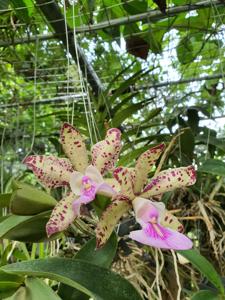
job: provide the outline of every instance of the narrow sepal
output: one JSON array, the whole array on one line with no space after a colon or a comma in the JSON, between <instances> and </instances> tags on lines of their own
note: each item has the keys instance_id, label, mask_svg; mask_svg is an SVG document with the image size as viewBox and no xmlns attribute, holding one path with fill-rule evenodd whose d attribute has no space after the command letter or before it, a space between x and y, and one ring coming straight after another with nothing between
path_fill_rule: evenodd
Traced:
<instances>
[{"instance_id":1,"label":"narrow sepal","mask_svg":"<svg viewBox=\"0 0 225 300\"><path fill-rule=\"evenodd\" d=\"M145 198L149 198L155 195L156 195L179 188L192 185L195 183L196 179L196 175L195 170L193 166L187 166L189 167L184 167L167 170L165 170L161 172L157 175L152 178L149 183L144 189L142 194L139 196Z\"/></svg>"},{"instance_id":2,"label":"narrow sepal","mask_svg":"<svg viewBox=\"0 0 225 300\"><path fill-rule=\"evenodd\" d=\"M34 155L25 158L23 162L30 170L32 170L35 175L41 183L45 186L49 188L54 188L68 185L70 180L70 176L73 171L73 168L70 162L67 158L58 158L54 156Z\"/></svg>"},{"instance_id":3,"label":"narrow sepal","mask_svg":"<svg viewBox=\"0 0 225 300\"><path fill-rule=\"evenodd\" d=\"M127 197L132 200L134 199L133 184L135 175L134 170L135 169L123 167L119 167L115 169L113 173L114 177L120 185L121 189L121 194L125 195Z\"/></svg>"},{"instance_id":4,"label":"narrow sepal","mask_svg":"<svg viewBox=\"0 0 225 300\"><path fill-rule=\"evenodd\" d=\"M66 197L59 201L55 207L52 212L49 220L47 224L46 225L46 230L48 237L55 233L60 232L67 229L68 227L73 221L75 217L75 214L72 208L72 205L75 199L75 197L73 193L69 193Z\"/></svg>"},{"instance_id":5,"label":"narrow sepal","mask_svg":"<svg viewBox=\"0 0 225 300\"><path fill-rule=\"evenodd\" d=\"M131 205L131 204L128 198L122 195L116 195L112 202L106 209L103 213L97 225L96 232L96 244L97 248L99 248L103 246L106 242L110 236L116 225L119 221L122 216L130 209Z\"/></svg>"},{"instance_id":6,"label":"narrow sepal","mask_svg":"<svg viewBox=\"0 0 225 300\"><path fill-rule=\"evenodd\" d=\"M81 135L78 130L76 130L73 126L68 123L64 123L61 129L60 137L60 141L62 145L64 151L66 155L70 160L72 164L75 169L76 170L80 172L84 172L84 171L88 165L88 156L85 144Z\"/></svg>"},{"instance_id":7,"label":"narrow sepal","mask_svg":"<svg viewBox=\"0 0 225 300\"><path fill-rule=\"evenodd\" d=\"M146 183L148 177L148 173L150 172L152 167L158 159L165 147L165 144L160 144L148 150L141 154L136 163L135 168L135 173L136 173L134 185L134 189L135 193L140 193L143 187Z\"/></svg>"},{"instance_id":8,"label":"narrow sepal","mask_svg":"<svg viewBox=\"0 0 225 300\"><path fill-rule=\"evenodd\" d=\"M106 172L107 171L113 169L115 164L117 160L122 146L121 143L121 134L120 130L115 128L110 128L107 132L105 139L97 143L93 146L91 151L92 153L92 164L97 167L101 174L105 174Z\"/></svg>"}]
</instances>

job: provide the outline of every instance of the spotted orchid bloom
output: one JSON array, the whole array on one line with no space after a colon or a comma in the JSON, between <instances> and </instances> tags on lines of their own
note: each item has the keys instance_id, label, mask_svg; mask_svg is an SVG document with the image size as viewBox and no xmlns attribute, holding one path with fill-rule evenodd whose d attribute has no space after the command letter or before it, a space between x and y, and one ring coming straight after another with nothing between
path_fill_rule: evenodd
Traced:
<instances>
[{"instance_id":1,"label":"spotted orchid bloom","mask_svg":"<svg viewBox=\"0 0 225 300\"><path fill-rule=\"evenodd\" d=\"M49 220L46 226L46 230L48 237L57 232L65 230L80 214L80 208L82 204L87 204L95 199L96 194L102 194L111 197L116 193L114 186L116 184L114 179L103 179L103 177L108 171L113 169L121 148L121 143L120 138L121 134L118 129L112 128L107 131L105 139L94 145L91 150L91 163L89 163L88 154L84 141L80 133L74 127L67 123L64 123L61 129L60 136L60 141L65 154L69 158L62 158L53 156L39 155L34 155L26 157L23 162L31 169L41 183L48 188L54 188L64 186L68 186L71 190L63 199L59 201L53 210Z\"/></svg>"},{"instance_id":2,"label":"spotted orchid bloom","mask_svg":"<svg viewBox=\"0 0 225 300\"><path fill-rule=\"evenodd\" d=\"M165 148L165 144L161 144L152 148L141 154L137 160L134 168L119 167L114 170L114 177L120 185L120 192L115 195L112 202L103 213L96 229L97 241L97 247L103 246L111 234L114 228L122 216L132 207L132 203L138 198L144 198L148 201L147 199L152 199L153 196L157 196L169 191L187 186L193 185L196 180L195 170L193 166L190 166L164 170L152 177L148 183L148 175L151 171L155 163ZM170 220L167 227L177 231L182 231L183 227L176 217L171 214L167 211L165 211L164 218Z\"/></svg>"},{"instance_id":3,"label":"spotted orchid bloom","mask_svg":"<svg viewBox=\"0 0 225 300\"><path fill-rule=\"evenodd\" d=\"M192 248L192 241L187 237L183 234L179 232L168 227L170 223L168 219L165 220L165 205L161 202L153 202L144 198L136 197L133 203L135 213L137 222L141 225L142 229L130 232L130 238L143 244L158 248L176 250L186 250Z\"/></svg>"}]
</instances>

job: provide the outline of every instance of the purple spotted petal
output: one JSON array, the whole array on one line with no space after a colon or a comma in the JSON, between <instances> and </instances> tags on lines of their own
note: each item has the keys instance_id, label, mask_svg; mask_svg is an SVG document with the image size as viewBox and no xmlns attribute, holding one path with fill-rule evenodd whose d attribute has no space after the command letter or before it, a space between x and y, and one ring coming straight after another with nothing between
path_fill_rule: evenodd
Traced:
<instances>
[{"instance_id":1,"label":"purple spotted petal","mask_svg":"<svg viewBox=\"0 0 225 300\"><path fill-rule=\"evenodd\" d=\"M114 177L120 185L121 189L121 193L132 200L134 199L133 186L134 178L133 169L131 169L124 167L119 167L114 170L113 175Z\"/></svg>"},{"instance_id":2,"label":"purple spotted petal","mask_svg":"<svg viewBox=\"0 0 225 300\"><path fill-rule=\"evenodd\" d=\"M45 186L49 188L54 188L62 186L65 186L69 184L71 173L73 172L73 168L69 160L65 158L59 158L52 156L37 155L33 155L25 158L23 162L30 169L31 169L40 182Z\"/></svg>"},{"instance_id":3,"label":"purple spotted petal","mask_svg":"<svg viewBox=\"0 0 225 300\"><path fill-rule=\"evenodd\" d=\"M121 195L115 195L115 196L112 200L112 202L106 209L103 213L97 225L96 230L96 240L97 248L99 248L103 246L109 238L115 227L118 223L120 219L123 215L125 213L130 209L131 205L131 204L128 198L120 194Z\"/></svg>"},{"instance_id":4,"label":"purple spotted petal","mask_svg":"<svg viewBox=\"0 0 225 300\"><path fill-rule=\"evenodd\" d=\"M122 147L120 137L121 139L121 134L120 130L115 128L110 128L107 132L105 139L99 142L93 146L91 151L92 153L92 164L99 170L101 174L105 174L107 170L111 170L114 166L118 158L121 148Z\"/></svg>"},{"instance_id":5,"label":"purple spotted petal","mask_svg":"<svg viewBox=\"0 0 225 300\"><path fill-rule=\"evenodd\" d=\"M176 250L184 250L191 249L193 245L191 240L184 235L180 233L170 229L164 227L158 224L148 224L146 227L141 230L133 231L130 233L129 237L134 240L135 240L143 244L158 248Z\"/></svg>"},{"instance_id":6,"label":"purple spotted petal","mask_svg":"<svg viewBox=\"0 0 225 300\"><path fill-rule=\"evenodd\" d=\"M119 193L121 192L121 188L119 183L118 182L115 178L104 178L104 182L111 186L111 188L115 191L117 192L115 193Z\"/></svg>"},{"instance_id":7,"label":"purple spotted petal","mask_svg":"<svg viewBox=\"0 0 225 300\"><path fill-rule=\"evenodd\" d=\"M75 217L75 215L72 208L72 204L74 200L74 195L75 194L71 193L70 194L58 202L54 209L53 210L49 220L46 226L46 230L48 237L55 233L60 232L68 228L68 227L73 221Z\"/></svg>"},{"instance_id":8,"label":"purple spotted petal","mask_svg":"<svg viewBox=\"0 0 225 300\"><path fill-rule=\"evenodd\" d=\"M146 183L148 177L148 173L150 172L152 167L158 159L165 147L165 144L160 144L148 150L141 154L136 163L135 169L136 177L135 175L134 189L135 193L140 193L143 187Z\"/></svg>"},{"instance_id":9,"label":"purple spotted petal","mask_svg":"<svg viewBox=\"0 0 225 300\"><path fill-rule=\"evenodd\" d=\"M77 130L71 125L67 123L64 123L61 129L60 137L60 141L62 145L64 151L67 156L70 160L72 164L75 169L76 170L80 172L84 172L84 171L88 165L88 157L86 147L83 139L81 135L78 130Z\"/></svg>"},{"instance_id":10,"label":"purple spotted petal","mask_svg":"<svg viewBox=\"0 0 225 300\"><path fill-rule=\"evenodd\" d=\"M170 170L165 170L161 172L157 175L153 177L148 185L144 188L143 192L140 196L144 198L149 198L155 195L156 195L179 188L186 186L189 186L194 184L196 180L196 173L194 168L191 164L191 166L172 169Z\"/></svg>"}]
</instances>

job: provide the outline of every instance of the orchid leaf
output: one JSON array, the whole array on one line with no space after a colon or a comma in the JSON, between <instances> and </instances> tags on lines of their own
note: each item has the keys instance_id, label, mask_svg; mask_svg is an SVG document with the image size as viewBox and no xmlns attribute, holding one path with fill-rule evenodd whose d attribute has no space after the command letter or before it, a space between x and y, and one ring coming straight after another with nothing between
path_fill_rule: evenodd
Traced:
<instances>
[{"instance_id":1,"label":"orchid leaf","mask_svg":"<svg viewBox=\"0 0 225 300\"><path fill-rule=\"evenodd\" d=\"M46 259L39 259L11 264L1 268L5 271L14 274L48 278L57 281L64 283L81 291L93 298L112 300L141 300L141 297L132 285L126 280L117 274L106 269L81 260L61 258L50 258Z\"/></svg>"},{"instance_id":2,"label":"orchid leaf","mask_svg":"<svg viewBox=\"0 0 225 300\"><path fill-rule=\"evenodd\" d=\"M223 160L211 159L207 159L209 160L204 161L204 163L199 167L198 172L212 174L212 175L225 176L225 162L221 161Z\"/></svg>"},{"instance_id":3,"label":"orchid leaf","mask_svg":"<svg viewBox=\"0 0 225 300\"><path fill-rule=\"evenodd\" d=\"M195 266L211 283L224 295L225 293L223 284L221 279L219 275L211 263L203 256L197 251L195 250L183 250L177 252L183 256Z\"/></svg>"},{"instance_id":4,"label":"orchid leaf","mask_svg":"<svg viewBox=\"0 0 225 300\"><path fill-rule=\"evenodd\" d=\"M10 205L10 201L12 194L13 193L7 193L3 194L0 194L0 208L6 207Z\"/></svg>"},{"instance_id":5,"label":"orchid leaf","mask_svg":"<svg viewBox=\"0 0 225 300\"><path fill-rule=\"evenodd\" d=\"M96 238L93 238L84 245L75 256L75 259L78 259L88 261L92 263L93 264L104 267L109 268L115 256L117 248L117 235L113 232L111 236L108 240L106 244L100 249L96 251Z\"/></svg>"},{"instance_id":6,"label":"orchid leaf","mask_svg":"<svg viewBox=\"0 0 225 300\"><path fill-rule=\"evenodd\" d=\"M70 175L73 171L73 168L69 160L65 158L58 158L54 156L32 155L33 156L29 156L24 159L23 163L26 164L29 169L31 169L39 181L45 186L49 188L64 186L68 185L70 179Z\"/></svg>"},{"instance_id":7,"label":"orchid leaf","mask_svg":"<svg viewBox=\"0 0 225 300\"><path fill-rule=\"evenodd\" d=\"M31 300L60 300L61 298L42 280L38 278L34 278L28 277L27 279L26 277L25 284L27 297L23 299L27 299L31 298Z\"/></svg>"},{"instance_id":8,"label":"orchid leaf","mask_svg":"<svg viewBox=\"0 0 225 300\"><path fill-rule=\"evenodd\" d=\"M123 109L116 113L112 120L112 122L113 126L117 127L121 125L126 119L130 117L135 113L140 110L146 105L146 101L143 101L139 103L133 103L127 107Z\"/></svg>"},{"instance_id":9,"label":"orchid leaf","mask_svg":"<svg viewBox=\"0 0 225 300\"><path fill-rule=\"evenodd\" d=\"M15 182L14 180L13 184L13 188L14 190L12 194L10 206L12 213L18 215L34 215L51 209L58 203L55 199L45 192L32 186L25 183L19 182Z\"/></svg>"},{"instance_id":10,"label":"orchid leaf","mask_svg":"<svg viewBox=\"0 0 225 300\"><path fill-rule=\"evenodd\" d=\"M123 195L117 195L103 213L97 225L96 232L96 240L97 248L99 248L103 246L109 238L113 231L116 225L119 221L122 216L130 209L131 205L131 204L126 196L125 198Z\"/></svg>"},{"instance_id":11,"label":"orchid leaf","mask_svg":"<svg viewBox=\"0 0 225 300\"><path fill-rule=\"evenodd\" d=\"M86 243L79 251L75 256L74 259L78 259L87 261L98 266L103 267L109 268L113 260L116 253L117 247L117 237L115 233L113 233L107 242L101 249L97 250L96 249L96 238L93 238ZM60 284L59 293L59 295L63 298L61 299L80 300L89 299L89 297L85 294L78 290L64 284Z\"/></svg>"},{"instance_id":12,"label":"orchid leaf","mask_svg":"<svg viewBox=\"0 0 225 300\"><path fill-rule=\"evenodd\" d=\"M24 278L24 277L18 275L12 274L7 273L1 270L0 271L0 298L3 299L10 296L14 293L15 293L19 286L23 284Z\"/></svg>"},{"instance_id":13,"label":"orchid leaf","mask_svg":"<svg viewBox=\"0 0 225 300\"><path fill-rule=\"evenodd\" d=\"M47 239L45 227L50 215L50 211L46 211L34 216L26 216L10 215L3 219L1 223L0 230L0 238L5 238L11 240L21 241L28 242L38 242Z\"/></svg>"},{"instance_id":14,"label":"orchid leaf","mask_svg":"<svg viewBox=\"0 0 225 300\"><path fill-rule=\"evenodd\" d=\"M218 300L222 299L222 297L220 298L220 296L216 293L212 291L208 290L200 290L191 297L191 300Z\"/></svg>"},{"instance_id":15,"label":"orchid leaf","mask_svg":"<svg viewBox=\"0 0 225 300\"><path fill-rule=\"evenodd\" d=\"M75 169L76 170L83 173L88 165L88 157L86 147L83 139L81 135L78 130L77 130L71 125L67 123L64 123L61 129L60 137L60 141L62 145L64 151L67 156L70 160L72 164Z\"/></svg>"}]
</instances>

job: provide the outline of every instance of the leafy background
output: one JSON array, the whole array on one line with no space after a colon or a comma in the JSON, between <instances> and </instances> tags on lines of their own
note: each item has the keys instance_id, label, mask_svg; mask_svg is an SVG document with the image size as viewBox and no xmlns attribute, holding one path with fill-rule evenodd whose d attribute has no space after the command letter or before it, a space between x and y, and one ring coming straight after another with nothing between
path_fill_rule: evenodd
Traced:
<instances>
[{"instance_id":1,"label":"leafy background","mask_svg":"<svg viewBox=\"0 0 225 300\"><path fill-rule=\"evenodd\" d=\"M171 0L166 5L176 13L170 17L164 13L165 2L147 0L116 1L100 0L76 1L55 1L60 13L66 20L71 32L67 32L68 37L76 31L76 39L101 82L101 90L94 92L85 72L81 73L80 69L61 41L61 37L55 38L53 21L49 22L43 14L43 7L50 5L42 1L22 0L0 1L0 26L1 30L0 51L1 58L0 71L0 97L1 185L0 206L2 210L0 233L2 240L0 247L0 256L3 269L0 279L0 297L24 297L54 299L88 299L90 295L96 299L115 299L109 288L108 294L94 281L84 281L86 269L99 282L110 278L112 293L117 285L124 289L124 294L118 290L117 299L139 299L139 295L126 281L104 269L109 267L131 282L145 299L177 299L182 285L181 299L223 299L224 253L224 200L225 150L224 125L224 43L225 39L224 28L225 8L219 1L205 1L205 8L198 9L194 5L200 1ZM194 162L198 168L198 181L194 187L164 194L162 199L170 210L174 210L185 226L185 232L194 240L195 250L181 254L178 258L179 281L176 270L176 261L170 253L143 247L139 248L127 238L128 231L135 226L133 216L126 216L118 229L119 243L112 237L107 248L97 255L92 242L85 243L92 237L97 215L103 208L104 199L98 199L91 211L93 219L80 220L65 235L51 241L46 240L45 225L55 201L46 194L47 206L39 202L41 187L34 177L20 162L29 154L52 154L63 155L58 141L59 129L64 120L73 123L86 137L88 146L104 137L106 129L110 126L119 127L123 134L124 148L118 164L132 165L140 153L162 141L168 143L176 136L173 146L162 168L187 165ZM132 18L149 10L157 12L158 18L145 18L141 21L131 22ZM31 200L28 195L24 181L37 187ZM67 263L75 266L78 273L62 272L62 266ZM50 191L53 198L59 200L64 190ZM29 201L41 208L28 213ZM186 258L193 263L185 263L182 257ZM78 252L78 261L72 257ZM65 38L65 29L62 25L61 29ZM37 277L51 278L44 281ZM114 18L119 25L113 26ZM38 260L46 258L45 264ZM24 275L32 276L24 280ZM4 272L11 269L11 274ZM62 256L59 260L54 256ZM45 265L47 274L43 271Z\"/></svg>"}]
</instances>

